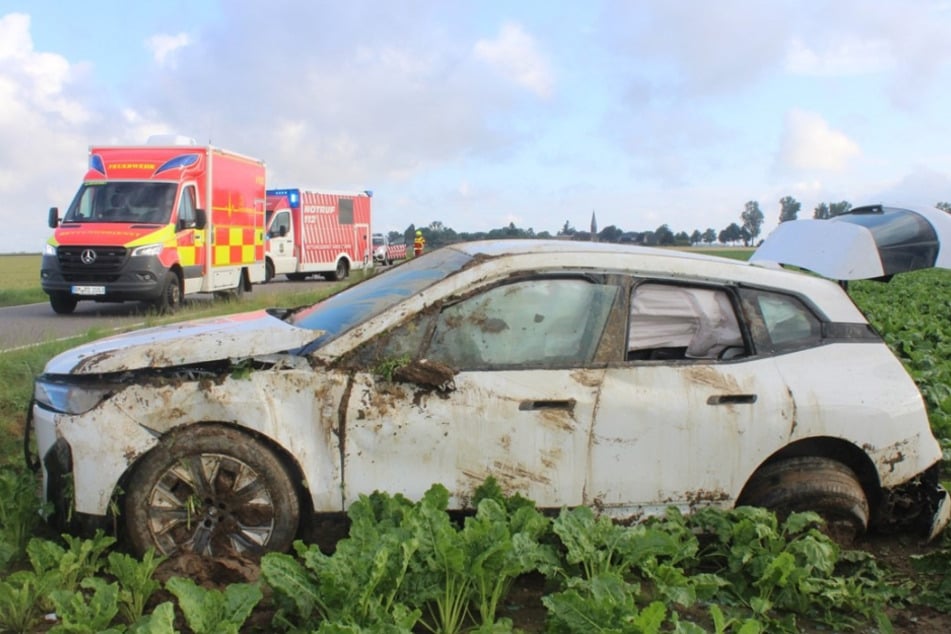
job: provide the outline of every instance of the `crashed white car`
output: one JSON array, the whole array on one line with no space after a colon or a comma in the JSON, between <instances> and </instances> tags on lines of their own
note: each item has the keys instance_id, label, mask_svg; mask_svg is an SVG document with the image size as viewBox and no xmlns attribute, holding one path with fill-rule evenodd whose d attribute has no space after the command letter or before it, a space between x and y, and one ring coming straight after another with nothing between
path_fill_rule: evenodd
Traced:
<instances>
[{"instance_id":1,"label":"crashed white car","mask_svg":"<svg viewBox=\"0 0 951 634\"><path fill-rule=\"evenodd\" d=\"M812 275L763 265L673 251L582 242L529 240L467 243L445 247L362 282L310 307L261 311L152 328L87 344L52 359L36 382L32 417L47 496L61 520L123 527L132 549L219 554L287 549L310 514L343 511L360 496L379 489L417 499L435 482L449 488L453 508L465 509L474 489L492 475L507 493L519 492L546 509L586 504L609 516L629 518L677 507L760 505L784 512L811 508L853 532L895 528L933 537L948 522L948 496L938 483L939 446L932 434L921 397L911 378L838 284Z\"/></svg>"}]
</instances>

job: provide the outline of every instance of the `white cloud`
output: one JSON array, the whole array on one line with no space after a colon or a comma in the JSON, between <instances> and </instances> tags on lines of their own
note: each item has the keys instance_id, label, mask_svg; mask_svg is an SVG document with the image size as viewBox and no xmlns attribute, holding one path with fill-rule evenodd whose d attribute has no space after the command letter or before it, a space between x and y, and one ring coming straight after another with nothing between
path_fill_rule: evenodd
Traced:
<instances>
[{"instance_id":1,"label":"white cloud","mask_svg":"<svg viewBox=\"0 0 951 634\"><path fill-rule=\"evenodd\" d=\"M799 109L793 109L787 113L782 134L779 160L783 166L804 171L839 171L844 169L850 160L861 155L861 151L858 145L842 132L832 129L820 114Z\"/></svg>"},{"instance_id":2,"label":"white cloud","mask_svg":"<svg viewBox=\"0 0 951 634\"><path fill-rule=\"evenodd\" d=\"M891 71L896 65L887 41L848 38L822 50L811 48L799 38L791 40L786 54L785 65L788 72L798 75L829 77L863 75Z\"/></svg>"},{"instance_id":3,"label":"white cloud","mask_svg":"<svg viewBox=\"0 0 951 634\"><path fill-rule=\"evenodd\" d=\"M474 57L491 65L499 72L517 84L544 98L551 97L554 80L552 71L548 63L538 49L535 39L517 24L509 22L502 25L497 38L493 40L479 40L474 46Z\"/></svg>"},{"instance_id":4,"label":"white cloud","mask_svg":"<svg viewBox=\"0 0 951 634\"><path fill-rule=\"evenodd\" d=\"M191 37L186 33L180 33L175 35L161 34L153 35L146 40L146 46L152 53L154 59L159 66L167 66L174 67L176 60L176 53L192 43Z\"/></svg>"}]
</instances>

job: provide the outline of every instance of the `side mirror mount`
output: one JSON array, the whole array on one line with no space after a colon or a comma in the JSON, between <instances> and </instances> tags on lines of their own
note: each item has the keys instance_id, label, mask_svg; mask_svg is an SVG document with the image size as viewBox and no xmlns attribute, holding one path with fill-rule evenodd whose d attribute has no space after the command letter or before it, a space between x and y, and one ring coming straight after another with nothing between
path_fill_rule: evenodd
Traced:
<instances>
[{"instance_id":1,"label":"side mirror mount","mask_svg":"<svg viewBox=\"0 0 951 634\"><path fill-rule=\"evenodd\" d=\"M48 224L50 228L56 228L59 224L59 213L57 207L50 207L48 214Z\"/></svg>"}]
</instances>

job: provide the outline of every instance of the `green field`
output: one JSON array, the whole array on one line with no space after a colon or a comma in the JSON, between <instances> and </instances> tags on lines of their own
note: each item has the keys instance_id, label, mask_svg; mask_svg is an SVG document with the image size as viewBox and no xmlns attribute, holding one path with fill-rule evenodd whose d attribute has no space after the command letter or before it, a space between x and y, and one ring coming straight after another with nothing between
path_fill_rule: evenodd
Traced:
<instances>
[{"instance_id":1,"label":"green field","mask_svg":"<svg viewBox=\"0 0 951 634\"><path fill-rule=\"evenodd\" d=\"M46 296L41 290L39 273L41 260L41 256L37 254L31 254L25 255L18 254L14 255L0 255L0 307L47 301Z\"/></svg>"}]
</instances>

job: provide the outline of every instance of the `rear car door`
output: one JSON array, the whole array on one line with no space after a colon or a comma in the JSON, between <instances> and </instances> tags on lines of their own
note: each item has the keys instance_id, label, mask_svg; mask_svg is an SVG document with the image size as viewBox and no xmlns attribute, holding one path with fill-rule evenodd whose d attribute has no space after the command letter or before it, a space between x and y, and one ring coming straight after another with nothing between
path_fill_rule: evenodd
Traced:
<instances>
[{"instance_id":1,"label":"rear car door","mask_svg":"<svg viewBox=\"0 0 951 634\"><path fill-rule=\"evenodd\" d=\"M771 356L755 354L741 315L739 298L734 288L658 281L645 281L634 285L631 294L625 360L606 371L592 435L589 480L584 502L618 515L628 515L634 507L655 513L672 504L687 508L700 504L732 504L751 472L777 448L785 444L795 425L795 410L792 398Z\"/></svg>"}]
</instances>

